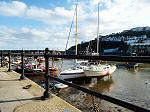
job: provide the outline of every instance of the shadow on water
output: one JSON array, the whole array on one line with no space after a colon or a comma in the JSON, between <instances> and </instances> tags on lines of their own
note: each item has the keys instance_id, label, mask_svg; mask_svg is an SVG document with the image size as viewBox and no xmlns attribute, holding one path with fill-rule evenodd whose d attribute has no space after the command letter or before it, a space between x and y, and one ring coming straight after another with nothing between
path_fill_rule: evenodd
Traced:
<instances>
[{"instance_id":1,"label":"shadow on water","mask_svg":"<svg viewBox=\"0 0 150 112\"><path fill-rule=\"evenodd\" d=\"M89 84L85 86L87 86L91 89L96 91L103 92L110 92L112 90L115 83L113 80L114 79L105 79L107 80L102 79L102 80L92 82ZM96 80L95 78L94 80Z\"/></svg>"},{"instance_id":2,"label":"shadow on water","mask_svg":"<svg viewBox=\"0 0 150 112\"><path fill-rule=\"evenodd\" d=\"M1 81L19 81L19 79L13 79L11 80L0 80Z\"/></svg>"},{"instance_id":3,"label":"shadow on water","mask_svg":"<svg viewBox=\"0 0 150 112\"><path fill-rule=\"evenodd\" d=\"M31 98L27 98L21 99L7 100L0 100L0 103L4 103L13 102L21 101L34 100L41 100L41 97L35 97Z\"/></svg>"},{"instance_id":4,"label":"shadow on water","mask_svg":"<svg viewBox=\"0 0 150 112\"><path fill-rule=\"evenodd\" d=\"M91 82L91 78L84 77L80 77L80 78L69 79L65 81L70 81L71 82L79 85L88 84Z\"/></svg>"}]
</instances>

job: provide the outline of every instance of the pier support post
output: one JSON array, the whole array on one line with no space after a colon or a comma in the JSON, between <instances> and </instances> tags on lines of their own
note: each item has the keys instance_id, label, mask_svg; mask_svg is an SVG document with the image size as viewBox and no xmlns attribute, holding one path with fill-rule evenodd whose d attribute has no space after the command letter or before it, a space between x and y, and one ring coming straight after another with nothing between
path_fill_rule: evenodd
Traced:
<instances>
[{"instance_id":1,"label":"pier support post","mask_svg":"<svg viewBox=\"0 0 150 112\"><path fill-rule=\"evenodd\" d=\"M24 76L24 51L22 49L21 54L21 63L22 61L21 66L22 72L21 73L20 80L23 80L27 78Z\"/></svg>"},{"instance_id":2,"label":"pier support post","mask_svg":"<svg viewBox=\"0 0 150 112\"><path fill-rule=\"evenodd\" d=\"M49 49L47 48L46 47L44 56L45 58L45 71L46 69L45 76L45 80L46 78L45 85L45 90L42 97L42 100L46 100L44 99L49 98L50 95L49 90L49 78L48 77L50 72L49 71L49 60L48 53Z\"/></svg>"},{"instance_id":3,"label":"pier support post","mask_svg":"<svg viewBox=\"0 0 150 112\"><path fill-rule=\"evenodd\" d=\"M3 51L1 49L1 67L3 67Z\"/></svg>"},{"instance_id":4,"label":"pier support post","mask_svg":"<svg viewBox=\"0 0 150 112\"><path fill-rule=\"evenodd\" d=\"M13 71L11 69L11 52L10 50L8 54L9 60L8 64L9 64L8 72L9 72Z\"/></svg>"}]
</instances>

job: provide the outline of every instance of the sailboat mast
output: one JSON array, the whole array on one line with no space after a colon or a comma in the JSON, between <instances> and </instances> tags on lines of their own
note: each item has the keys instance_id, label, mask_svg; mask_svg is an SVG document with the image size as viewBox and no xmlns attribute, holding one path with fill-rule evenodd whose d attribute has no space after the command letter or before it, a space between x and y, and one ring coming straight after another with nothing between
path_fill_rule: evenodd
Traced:
<instances>
[{"instance_id":1,"label":"sailboat mast","mask_svg":"<svg viewBox=\"0 0 150 112\"><path fill-rule=\"evenodd\" d=\"M97 32L97 55L99 55L99 4L101 3L98 3L98 19L97 23L98 21Z\"/></svg>"},{"instance_id":2,"label":"sailboat mast","mask_svg":"<svg viewBox=\"0 0 150 112\"><path fill-rule=\"evenodd\" d=\"M78 42L78 20L77 13L78 15L77 10L77 3L76 6L76 36L75 40L76 52L76 56L77 54L77 50L78 50L77 46Z\"/></svg>"}]
</instances>

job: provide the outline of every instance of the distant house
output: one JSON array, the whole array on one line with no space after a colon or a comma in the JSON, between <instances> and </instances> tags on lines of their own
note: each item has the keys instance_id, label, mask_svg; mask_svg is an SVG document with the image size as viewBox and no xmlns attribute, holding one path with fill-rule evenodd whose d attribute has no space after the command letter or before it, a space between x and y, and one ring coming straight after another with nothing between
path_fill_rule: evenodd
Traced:
<instances>
[{"instance_id":1,"label":"distant house","mask_svg":"<svg viewBox=\"0 0 150 112\"><path fill-rule=\"evenodd\" d=\"M131 52L129 53L133 53L133 52L137 54L138 55L150 55L150 43L133 43L135 44L130 44L129 46L129 50L127 50Z\"/></svg>"},{"instance_id":2,"label":"distant house","mask_svg":"<svg viewBox=\"0 0 150 112\"><path fill-rule=\"evenodd\" d=\"M103 54L104 55L120 55L122 51L121 52L120 48L115 48L111 49L104 49Z\"/></svg>"}]
</instances>

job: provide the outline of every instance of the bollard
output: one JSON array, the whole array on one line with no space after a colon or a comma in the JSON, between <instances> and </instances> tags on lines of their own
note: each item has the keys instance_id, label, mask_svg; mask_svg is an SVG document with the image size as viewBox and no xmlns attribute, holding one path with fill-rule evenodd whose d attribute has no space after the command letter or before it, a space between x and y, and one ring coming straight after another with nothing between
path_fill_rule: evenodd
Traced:
<instances>
[{"instance_id":1,"label":"bollard","mask_svg":"<svg viewBox=\"0 0 150 112\"><path fill-rule=\"evenodd\" d=\"M20 80L23 80L27 78L24 76L24 51L22 49L21 54L21 62L22 62L21 66L22 72L20 78Z\"/></svg>"},{"instance_id":2,"label":"bollard","mask_svg":"<svg viewBox=\"0 0 150 112\"><path fill-rule=\"evenodd\" d=\"M3 59L3 53L1 49L1 67L3 67L2 60L3 62L2 57Z\"/></svg>"},{"instance_id":3,"label":"bollard","mask_svg":"<svg viewBox=\"0 0 150 112\"><path fill-rule=\"evenodd\" d=\"M48 53L49 49L47 48L46 47L44 56L45 58L45 71L46 69L45 76L45 80L46 78L45 85L45 90L42 97L42 100L45 100L47 97L48 99L51 94L49 92L49 77L48 77L50 72L49 71L49 60Z\"/></svg>"},{"instance_id":4,"label":"bollard","mask_svg":"<svg viewBox=\"0 0 150 112\"><path fill-rule=\"evenodd\" d=\"M8 54L9 60L8 64L9 63L8 73L9 72L13 71L11 69L11 52L10 50Z\"/></svg>"}]
</instances>

